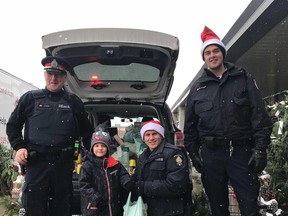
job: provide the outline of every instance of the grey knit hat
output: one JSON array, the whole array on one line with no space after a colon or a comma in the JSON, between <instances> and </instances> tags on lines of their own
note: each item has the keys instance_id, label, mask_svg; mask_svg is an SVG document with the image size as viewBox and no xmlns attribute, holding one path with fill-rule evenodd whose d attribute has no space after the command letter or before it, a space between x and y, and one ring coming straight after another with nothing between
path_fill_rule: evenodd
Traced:
<instances>
[{"instance_id":1,"label":"grey knit hat","mask_svg":"<svg viewBox=\"0 0 288 216\"><path fill-rule=\"evenodd\" d=\"M93 146L98 143L100 143L104 144L107 148L107 156L109 156L110 152L110 148L111 138L108 132L98 131L97 131L92 134L91 143L90 151L93 152Z\"/></svg>"}]
</instances>

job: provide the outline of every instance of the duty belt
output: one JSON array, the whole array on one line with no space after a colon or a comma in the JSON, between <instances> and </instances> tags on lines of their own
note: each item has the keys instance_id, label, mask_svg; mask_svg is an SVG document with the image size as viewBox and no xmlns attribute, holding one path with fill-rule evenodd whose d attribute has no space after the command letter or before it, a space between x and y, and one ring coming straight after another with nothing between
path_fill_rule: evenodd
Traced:
<instances>
[{"instance_id":1,"label":"duty belt","mask_svg":"<svg viewBox=\"0 0 288 216\"><path fill-rule=\"evenodd\" d=\"M239 146L250 145L251 141L250 139L238 139L240 140L232 139L215 139L214 142L216 146L229 146L231 145L235 147L235 146Z\"/></svg>"},{"instance_id":2,"label":"duty belt","mask_svg":"<svg viewBox=\"0 0 288 216\"><path fill-rule=\"evenodd\" d=\"M37 162L38 161L48 161L52 162L59 161L63 161L72 160L73 158L73 152L74 152L72 147L68 147L57 151L49 152L39 152L33 151L29 152L28 161L29 162L32 164Z\"/></svg>"},{"instance_id":3,"label":"duty belt","mask_svg":"<svg viewBox=\"0 0 288 216\"><path fill-rule=\"evenodd\" d=\"M39 154L39 158L40 160L51 161L57 161L62 159L62 155L60 151L59 152L55 152L51 153L52 152L44 153L37 153Z\"/></svg>"},{"instance_id":4,"label":"duty belt","mask_svg":"<svg viewBox=\"0 0 288 216\"><path fill-rule=\"evenodd\" d=\"M243 146L252 145L252 139L247 138L245 139L230 139L220 138L208 136L202 138L202 143L203 143L210 147L230 146Z\"/></svg>"},{"instance_id":5,"label":"duty belt","mask_svg":"<svg viewBox=\"0 0 288 216\"><path fill-rule=\"evenodd\" d=\"M220 148L229 149L230 155L231 158L232 156L234 147L241 146L245 146L252 145L252 139L223 139L215 137L207 136L209 137L204 137L202 140L202 142L207 148L211 150L215 150Z\"/></svg>"}]
</instances>

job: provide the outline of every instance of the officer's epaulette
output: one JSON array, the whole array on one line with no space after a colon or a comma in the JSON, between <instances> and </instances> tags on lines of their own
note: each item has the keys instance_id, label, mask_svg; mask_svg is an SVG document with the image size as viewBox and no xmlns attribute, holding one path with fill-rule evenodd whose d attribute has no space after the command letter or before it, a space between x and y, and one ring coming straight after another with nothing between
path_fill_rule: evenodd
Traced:
<instances>
[{"instance_id":1,"label":"officer's epaulette","mask_svg":"<svg viewBox=\"0 0 288 216\"><path fill-rule=\"evenodd\" d=\"M69 92L65 91L65 95L64 93L65 96L64 96L67 101L72 102L77 102L76 97L76 95Z\"/></svg>"},{"instance_id":2,"label":"officer's epaulette","mask_svg":"<svg viewBox=\"0 0 288 216\"><path fill-rule=\"evenodd\" d=\"M39 90L31 90L31 94L32 93L34 99L44 98L45 96L45 95L42 89L37 89Z\"/></svg>"},{"instance_id":3,"label":"officer's epaulette","mask_svg":"<svg viewBox=\"0 0 288 216\"><path fill-rule=\"evenodd\" d=\"M166 148L175 149L180 149L178 147L170 143L166 143L165 147L166 145Z\"/></svg>"}]
</instances>

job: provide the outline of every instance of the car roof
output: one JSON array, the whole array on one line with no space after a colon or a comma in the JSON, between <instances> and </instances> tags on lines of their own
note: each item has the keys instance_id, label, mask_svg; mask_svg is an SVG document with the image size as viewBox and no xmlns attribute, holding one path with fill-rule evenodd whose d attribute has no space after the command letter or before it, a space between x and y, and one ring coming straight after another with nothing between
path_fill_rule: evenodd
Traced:
<instances>
[{"instance_id":1,"label":"car roof","mask_svg":"<svg viewBox=\"0 0 288 216\"><path fill-rule=\"evenodd\" d=\"M53 56L63 58L73 68L68 75L65 85L66 90L75 93L84 101L96 101L111 100L120 101L127 100L148 102L161 103L165 102L168 96L172 86L174 78L174 72L179 52L179 41L177 37L164 33L154 31L139 29L107 28L89 28L87 29L75 29L56 32L42 36L42 47L46 52L46 56Z\"/></svg>"}]
</instances>

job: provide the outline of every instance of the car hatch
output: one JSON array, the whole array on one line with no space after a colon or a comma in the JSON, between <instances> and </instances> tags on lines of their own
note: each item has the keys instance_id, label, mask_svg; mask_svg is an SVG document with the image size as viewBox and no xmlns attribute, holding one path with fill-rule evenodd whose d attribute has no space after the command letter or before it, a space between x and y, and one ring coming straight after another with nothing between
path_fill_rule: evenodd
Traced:
<instances>
[{"instance_id":1,"label":"car hatch","mask_svg":"<svg viewBox=\"0 0 288 216\"><path fill-rule=\"evenodd\" d=\"M48 56L63 57L72 68L71 72L68 75L65 85L65 89L78 95L84 102L89 101L101 101L105 100L124 101L138 101L158 103L164 103L168 96L172 86L174 77L174 72L179 52L179 41L177 37L163 33L154 31L135 29L107 28L90 28L86 29L78 29L62 31L49 34L42 36L43 48Z\"/></svg>"}]
</instances>

